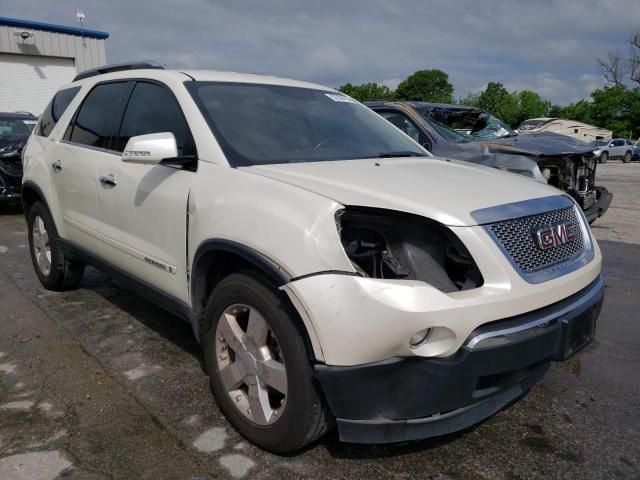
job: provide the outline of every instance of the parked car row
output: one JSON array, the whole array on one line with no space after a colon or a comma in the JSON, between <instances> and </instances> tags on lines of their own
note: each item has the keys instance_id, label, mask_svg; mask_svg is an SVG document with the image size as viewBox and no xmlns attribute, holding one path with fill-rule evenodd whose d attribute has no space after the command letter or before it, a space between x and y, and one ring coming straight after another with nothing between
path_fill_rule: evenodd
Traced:
<instances>
[{"instance_id":1,"label":"parked car row","mask_svg":"<svg viewBox=\"0 0 640 480\"><path fill-rule=\"evenodd\" d=\"M604 296L600 250L583 213L608 206L605 189L596 190L594 154L550 136L547 143L534 136L491 138L493 118L470 133L488 132L474 143L437 120L444 107L417 103L370 105L378 114L336 90L319 85L278 78L222 72L166 70L155 64L113 65L81 73L54 96L25 145L22 194L32 263L42 286L59 291L79 287L85 265L97 267L190 323L202 349L214 399L230 423L251 442L272 452L287 453L305 447L336 425L341 440L362 443L400 442L447 434L479 423L526 393L547 371L552 361L564 361L591 342Z\"/></svg>"},{"instance_id":2,"label":"parked car row","mask_svg":"<svg viewBox=\"0 0 640 480\"><path fill-rule=\"evenodd\" d=\"M368 106L437 156L454 158L510 171L556 187L570 194L583 210L589 221L593 222L608 210L612 196L605 187L596 184L596 163L592 145L567 136L549 132L520 135L494 116L475 108L456 105L436 104L421 102L366 102Z\"/></svg>"}]
</instances>

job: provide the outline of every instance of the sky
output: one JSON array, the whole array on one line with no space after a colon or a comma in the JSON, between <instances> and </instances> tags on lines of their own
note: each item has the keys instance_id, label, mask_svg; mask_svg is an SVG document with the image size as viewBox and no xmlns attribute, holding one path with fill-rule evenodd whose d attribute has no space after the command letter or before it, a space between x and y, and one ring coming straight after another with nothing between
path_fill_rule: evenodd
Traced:
<instances>
[{"instance_id":1,"label":"sky","mask_svg":"<svg viewBox=\"0 0 640 480\"><path fill-rule=\"evenodd\" d=\"M79 7L86 14L85 27L108 32L111 36L106 41L107 58L110 63L131 60L152 59L170 68L197 68L268 74L310 81L334 87L347 83L378 82L393 88L415 70L437 68L448 73L457 98L482 90L489 81L501 82L510 90L531 89L555 103L564 104L588 97L591 91L602 86L604 81L597 69L596 59L614 50L625 51L627 38L640 31L640 0L558 0L554 1L416 0L157 0L150 2L135 0L0 0L0 16L77 26L76 11Z\"/></svg>"}]
</instances>

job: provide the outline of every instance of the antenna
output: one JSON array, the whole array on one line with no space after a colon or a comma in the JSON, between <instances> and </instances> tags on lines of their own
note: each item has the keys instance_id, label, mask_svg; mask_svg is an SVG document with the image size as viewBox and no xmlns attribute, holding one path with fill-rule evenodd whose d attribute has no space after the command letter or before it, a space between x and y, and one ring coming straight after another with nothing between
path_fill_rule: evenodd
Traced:
<instances>
[{"instance_id":1,"label":"antenna","mask_svg":"<svg viewBox=\"0 0 640 480\"><path fill-rule=\"evenodd\" d=\"M80 27L82 32L82 38L83 46L85 46L85 42L84 29L83 23L85 18L85 16L84 12L80 9L78 9L76 13L76 16L80 23Z\"/></svg>"}]
</instances>

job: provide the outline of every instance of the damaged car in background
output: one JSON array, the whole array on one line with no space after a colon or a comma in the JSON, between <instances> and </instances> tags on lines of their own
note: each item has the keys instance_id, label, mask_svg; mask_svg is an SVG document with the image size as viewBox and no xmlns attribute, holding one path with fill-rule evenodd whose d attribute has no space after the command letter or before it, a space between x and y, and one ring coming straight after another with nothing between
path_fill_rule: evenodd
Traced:
<instances>
[{"instance_id":1,"label":"damaged car in background","mask_svg":"<svg viewBox=\"0 0 640 480\"><path fill-rule=\"evenodd\" d=\"M23 148L33 128L37 121L37 118L29 113L4 113L0 112L0 204L15 203L19 203L22 179L22 164L21 157Z\"/></svg>"},{"instance_id":2,"label":"damaged car in background","mask_svg":"<svg viewBox=\"0 0 640 480\"><path fill-rule=\"evenodd\" d=\"M437 156L450 157L497 168L523 175L566 191L581 207L590 224L607 211L612 199L611 193L604 187L596 185L596 159L592 145L570 137L548 132L536 134L520 135L503 122L492 115L479 109L460 105L438 104L415 101L377 101L364 103Z\"/></svg>"}]
</instances>

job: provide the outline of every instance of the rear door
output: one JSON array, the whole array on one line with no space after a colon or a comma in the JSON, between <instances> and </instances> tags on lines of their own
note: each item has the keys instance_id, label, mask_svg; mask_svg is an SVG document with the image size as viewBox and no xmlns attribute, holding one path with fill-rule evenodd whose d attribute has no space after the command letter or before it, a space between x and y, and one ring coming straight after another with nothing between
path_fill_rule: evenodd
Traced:
<instances>
[{"instance_id":1,"label":"rear door","mask_svg":"<svg viewBox=\"0 0 640 480\"><path fill-rule=\"evenodd\" d=\"M625 144L624 140L618 139L616 139L612 141L613 147L610 147L609 152L611 157L621 157L624 155L625 149Z\"/></svg>"},{"instance_id":2,"label":"rear door","mask_svg":"<svg viewBox=\"0 0 640 480\"><path fill-rule=\"evenodd\" d=\"M115 121L118 116L127 87L127 82L111 82L96 85L86 96L68 126L63 139L54 146L51 161L52 174L51 176L52 190L62 222L60 228L62 237L96 254L100 252L100 243L97 236L98 224L97 192L98 178L98 169L103 158L110 155L107 150Z\"/></svg>"},{"instance_id":3,"label":"rear door","mask_svg":"<svg viewBox=\"0 0 640 480\"><path fill-rule=\"evenodd\" d=\"M97 176L112 179L111 183L98 185L98 202L103 253L106 260L139 279L187 302L186 241L187 202L190 188L197 165L195 144L188 125L177 100L169 88L160 83L151 81L137 81L131 93L111 149L116 155L103 156ZM185 166L145 165L122 162L119 156L132 136L172 131L176 139L179 157L193 157L193 161Z\"/></svg>"}]
</instances>

